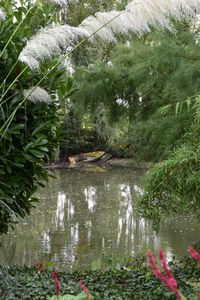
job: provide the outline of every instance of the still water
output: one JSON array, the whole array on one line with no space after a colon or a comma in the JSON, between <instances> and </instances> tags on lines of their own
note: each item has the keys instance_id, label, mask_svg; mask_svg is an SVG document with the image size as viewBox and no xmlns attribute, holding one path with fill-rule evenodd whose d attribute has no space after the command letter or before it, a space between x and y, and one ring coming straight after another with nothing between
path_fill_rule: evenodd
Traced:
<instances>
[{"instance_id":1,"label":"still water","mask_svg":"<svg viewBox=\"0 0 200 300\"><path fill-rule=\"evenodd\" d=\"M136 203L137 195L142 192L140 180L144 170L135 170L130 168L120 167L105 168L91 167L92 168L60 170L55 172L56 178L50 178L45 188L41 188L37 194L41 201L32 212L31 217L24 222L16 226L15 232L10 234L12 243L16 241L16 248L13 263L21 265L25 264L30 265L35 261L52 260L57 267L67 269L87 269L100 262L104 253L105 256L123 258L133 256L138 253L146 253L148 249L155 250L163 249L169 260L175 255L178 259L185 255L187 246L199 238L200 226L196 221L188 217L178 217L166 220L157 234L153 229L151 222L139 215ZM9 240L6 236L5 243L8 249Z\"/></svg>"}]
</instances>

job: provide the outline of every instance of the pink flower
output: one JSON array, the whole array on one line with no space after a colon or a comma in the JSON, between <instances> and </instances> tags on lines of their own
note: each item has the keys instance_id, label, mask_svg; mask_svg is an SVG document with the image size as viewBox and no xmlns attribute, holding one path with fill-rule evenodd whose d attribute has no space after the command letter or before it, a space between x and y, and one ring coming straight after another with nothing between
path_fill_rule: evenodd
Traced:
<instances>
[{"instance_id":1,"label":"pink flower","mask_svg":"<svg viewBox=\"0 0 200 300\"><path fill-rule=\"evenodd\" d=\"M159 253L160 263L166 275L166 276L170 278L171 277L173 277L169 270L167 266L166 260L165 260L163 251L160 250Z\"/></svg>"},{"instance_id":2,"label":"pink flower","mask_svg":"<svg viewBox=\"0 0 200 300\"><path fill-rule=\"evenodd\" d=\"M89 291L87 289L84 284L82 280L81 281L80 279L79 284L81 288L85 293L88 299L90 299Z\"/></svg>"},{"instance_id":3,"label":"pink flower","mask_svg":"<svg viewBox=\"0 0 200 300\"><path fill-rule=\"evenodd\" d=\"M195 261L196 260L200 265L200 255L191 245L190 247L189 245L188 250Z\"/></svg>"},{"instance_id":4,"label":"pink flower","mask_svg":"<svg viewBox=\"0 0 200 300\"><path fill-rule=\"evenodd\" d=\"M177 300L181 300L181 298L177 287L177 283L176 281L169 270L167 266L166 259L165 261L164 255L162 251L159 252L160 263L162 267L165 274L164 276L161 271L158 268L155 263L155 260L152 254L153 253L149 251L147 255L148 255L149 263L151 265L154 275L162 282L167 286L167 288L176 294Z\"/></svg>"},{"instance_id":5,"label":"pink flower","mask_svg":"<svg viewBox=\"0 0 200 300\"><path fill-rule=\"evenodd\" d=\"M55 284L56 295L58 298L60 291L60 285L58 277L58 274L56 272L52 272L51 275L53 279Z\"/></svg>"},{"instance_id":6,"label":"pink flower","mask_svg":"<svg viewBox=\"0 0 200 300\"><path fill-rule=\"evenodd\" d=\"M149 251L147 255L149 259L149 263L151 266L154 274L160 281L164 282L165 280L165 279L161 272L157 267L155 263L154 256L153 258L152 252Z\"/></svg>"},{"instance_id":7,"label":"pink flower","mask_svg":"<svg viewBox=\"0 0 200 300\"><path fill-rule=\"evenodd\" d=\"M200 295L197 291L197 299L200 300Z\"/></svg>"}]
</instances>

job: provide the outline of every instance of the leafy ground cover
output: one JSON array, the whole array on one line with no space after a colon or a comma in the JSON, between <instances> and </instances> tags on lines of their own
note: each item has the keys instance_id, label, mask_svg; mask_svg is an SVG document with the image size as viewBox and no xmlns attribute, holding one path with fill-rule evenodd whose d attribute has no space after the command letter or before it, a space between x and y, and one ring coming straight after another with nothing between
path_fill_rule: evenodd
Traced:
<instances>
[{"instance_id":1,"label":"leafy ground cover","mask_svg":"<svg viewBox=\"0 0 200 300\"><path fill-rule=\"evenodd\" d=\"M95 300L110 299L135 299L153 299L157 300L164 299L176 299L176 296L170 292L156 279L147 263L143 260L141 265L141 261L131 268L112 269L105 271L101 270L69 273L66 272L58 273L60 284L60 295L70 294L75 295L82 293L79 282L81 279ZM8 268L0 266L0 289L1 299L13 300L20 299L24 300L33 299L50 299L55 293L54 282L52 279L50 271L44 271L38 272L35 267L19 267L13 266ZM193 296L200 288L199 280L200 276L200 267L190 258L186 258L178 263L171 263L171 270L178 283L180 292L190 300L195 299Z\"/></svg>"}]
</instances>

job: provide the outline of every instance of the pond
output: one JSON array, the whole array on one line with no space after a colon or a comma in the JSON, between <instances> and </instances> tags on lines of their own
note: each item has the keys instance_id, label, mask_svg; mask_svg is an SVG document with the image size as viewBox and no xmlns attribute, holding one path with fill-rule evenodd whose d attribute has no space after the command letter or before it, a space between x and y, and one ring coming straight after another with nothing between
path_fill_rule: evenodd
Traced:
<instances>
[{"instance_id":1,"label":"pond","mask_svg":"<svg viewBox=\"0 0 200 300\"><path fill-rule=\"evenodd\" d=\"M40 198L40 202L33 211L30 218L16 226L16 230L3 240L9 252L9 241L16 244L13 263L21 265L25 264L30 265L37 261L52 261L56 267L63 269L82 270L101 266L102 260L108 257L118 260L125 260L139 253L145 254L148 249L155 250L163 249L169 260L174 256L179 259L185 255L187 246L199 238L200 226L193 218L179 216L166 220L157 234L153 229L152 223L139 215L136 200L138 194L142 192L140 181L144 170L121 167L113 167L101 168L96 166L80 169L75 168L55 171L56 178L51 178L44 188L40 188L36 196Z\"/></svg>"}]
</instances>

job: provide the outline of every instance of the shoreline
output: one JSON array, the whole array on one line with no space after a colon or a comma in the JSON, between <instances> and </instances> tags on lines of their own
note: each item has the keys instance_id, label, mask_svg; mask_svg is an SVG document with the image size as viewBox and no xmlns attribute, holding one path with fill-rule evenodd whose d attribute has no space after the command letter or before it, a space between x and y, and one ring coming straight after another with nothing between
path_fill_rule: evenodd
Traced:
<instances>
[{"instance_id":1,"label":"shoreline","mask_svg":"<svg viewBox=\"0 0 200 300\"><path fill-rule=\"evenodd\" d=\"M45 165L44 168L49 169L61 169L80 168L84 168L84 166L103 166L120 167L130 167L139 169L142 168L148 169L152 164L151 162L143 162L137 163L132 159L134 158L111 158L111 159L104 163L100 162L87 163L78 162L74 164L70 164L70 162L57 162Z\"/></svg>"}]
</instances>

